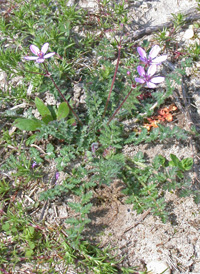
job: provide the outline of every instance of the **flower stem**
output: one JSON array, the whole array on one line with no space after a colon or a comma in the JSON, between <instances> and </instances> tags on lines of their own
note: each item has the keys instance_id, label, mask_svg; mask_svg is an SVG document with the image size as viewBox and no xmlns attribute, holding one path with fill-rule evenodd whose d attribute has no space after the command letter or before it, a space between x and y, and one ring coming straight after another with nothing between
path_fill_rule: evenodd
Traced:
<instances>
[{"instance_id":1,"label":"flower stem","mask_svg":"<svg viewBox=\"0 0 200 274\"><path fill-rule=\"evenodd\" d=\"M45 75L48 77L49 77L57 90L62 98L67 104L72 113L75 117L77 120L79 124L83 126L83 124L76 113L75 113L73 109L70 105L69 103L64 96L57 85L52 77L48 71L48 70L45 64L43 63L45 69L47 74Z\"/></svg>"},{"instance_id":2,"label":"flower stem","mask_svg":"<svg viewBox=\"0 0 200 274\"><path fill-rule=\"evenodd\" d=\"M105 116L108 105L108 104L110 100L111 93L113 88L116 77L117 72L119 65L120 58L121 48L121 39L118 46L118 55L117 62L113 78L110 89L108 97L106 103L104 110L104 112L102 118L102 120Z\"/></svg>"},{"instance_id":3,"label":"flower stem","mask_svg":"<svg viewBox=\"0 0 200 274\"><path fill-rule=\"evenodd\" d=\"M124 99L117 109L115 111L107 123L108 126L110 123L119 111L130 95L133 89L133 85L131 89Z\"/></svg>"},{"instance_id":4,"label":"flower stem","mask_svg":"<svg viewBox=\"0 0 200 274\"><path fill-rule=\"evenodd\" d=\"M47 75L42 73L29 71L23 70L26 72L34 74L38 74L44 76L45 76Z\"/></svg>"}]
</instances>

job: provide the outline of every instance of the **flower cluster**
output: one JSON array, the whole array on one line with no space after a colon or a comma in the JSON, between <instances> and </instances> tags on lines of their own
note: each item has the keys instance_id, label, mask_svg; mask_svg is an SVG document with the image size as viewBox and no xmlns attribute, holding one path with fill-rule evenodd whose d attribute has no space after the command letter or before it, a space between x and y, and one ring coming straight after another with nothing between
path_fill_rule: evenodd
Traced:
<instances>
[{"instance_id":1,"label":"flower cluster","mask_svg":"<svg viewBox=\"0 0 200 274\"><path fill-rule=\"evenodd\" d=\"M138 66L137 69L138 73L140 76L141 77L136 77L135 80L138 83L146 85L146 87L151 88L155 88L156 86L156 84L158 84L164 81L164 77L159 76L155 77L154 76L154 75L156 72L157 65L159 65L167 59L167 55L163 55L158 57L157 56L161 49L158 45L155 45L151 50L148 56L148 58L146 52L140 47L137 48L137 50L140 56L140 60L145 64L145 68L141 66ZM148 65L149 67L147 71L146 73L145 69Z\"/></svg>"}]
</instances>

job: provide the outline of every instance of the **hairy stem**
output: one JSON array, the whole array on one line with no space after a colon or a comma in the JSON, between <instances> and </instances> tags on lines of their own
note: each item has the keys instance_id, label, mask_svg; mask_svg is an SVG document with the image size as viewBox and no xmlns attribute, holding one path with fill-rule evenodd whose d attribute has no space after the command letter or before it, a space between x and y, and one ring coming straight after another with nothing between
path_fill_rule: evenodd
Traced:
<instances>
[{"instance_id":1,"label":"hairy stem","mask_svg":"<svg viewBox=\"0 0 200 274\"><path fill-rule=\"evenodd\" d=\"M46 74L37 72L33 72L24 70L26 72L34 74L38 74L41 75L46 76Z\"/></svg>"},{"instance_id":2,"label":"hairy stem","mask_svg":"<svg viewBox=\"0 0 200 274\"><path fill-rule=\"evenodd\" d=\"M83 124L79 118L78 116L70 105L69 103L64 96L55 82L54 79L53 79L48 71L48 70L45 64L43 63L45 69L47 74L45 75L50 78L55 87L59 93L60 95L67 104L70 110L77 120L79 124L83 126Z\"/></svg>"},{"instance_id":3,"label":"hairy stem","mask_svg":"<svg viewBox=\"0 0 200 274\"><path fill-rule=\"evenodd\" d=\"M121 39L118 46L118 55L117 62L113 78L110 89L108 97L105 105L104 112L102 118L102 120L105 116L108 105L108 104L110 100L111 93L113 88L116 77L117 72L119 65L120 58L121 48Z\"/></svg>"},{"instance_id":4,"label":"hairy stem","mask_svg":"<svg viewBox=\"0 0 200 274\"><path fill-rule=\"evenodd\" d=\"M124 99L117 109L115 111L107 123L108 126L110 123L119 111L130 95L133 89L133 85L131 89Z\"/></svg>"}]
</instances>

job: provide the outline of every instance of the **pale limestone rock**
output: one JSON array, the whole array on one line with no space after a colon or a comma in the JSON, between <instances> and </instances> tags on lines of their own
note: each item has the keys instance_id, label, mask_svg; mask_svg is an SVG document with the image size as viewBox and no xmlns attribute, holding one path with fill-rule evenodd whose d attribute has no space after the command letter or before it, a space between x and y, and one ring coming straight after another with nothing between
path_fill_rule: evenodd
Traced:
<instances>
[{"instance_id":1,"label":"pale limestone rock","mask_svg":"<svg viewBox=\"0 0 200 274\"><path fill-rule=\"evenodd\" d=\"M0 70L0 89L5 90L7 90L8 86L7 78L7 74L3 71Z\"/></svg>"},{"instance_id":2,"label":"pale limestone rock","mask_svg":"<svg viewBox=\"0 0 200 274\"><path fill-rule=\"evenodd\" d=\"M152 261L148 263L146 267L147 267L147 270L149 274L162 274L160 273L170 274L171 272L168 265L167 266L166 262L158 260L154 260L156 261Z\"/></svg>"},{"instance_id":3,"label":"pale limestone rock","mask_svg":"<svg viewBox=\"0 0 200 274\"><path fill-rule=\"evenodd\" d=\"M27 90L27 96L31 96L33 88L33 87L32 83L30 83Z\"/></svg>"},{"instance_id":4,"label":"pale limestone rock","mask_svg":"<svg viewBox=\"0 0 200 274\"><path fill-rule=\"evenodd\" d=\"M59 216L60 219L66 219L68 217L68 213L66 205L61 205L56 208L58 208Z\"/></svg>"},{"instance_id":5,"label":"pale limestone rock","mask_svg":"<svg viewBox=\"0 0 200 274\"><path fill-rule=\"evenodd\" d=\"M185 32L183 36L184 39L186 40L190 39L194 36L194 32L193 28L188 28Z\"/></svg>"}]
</instances>

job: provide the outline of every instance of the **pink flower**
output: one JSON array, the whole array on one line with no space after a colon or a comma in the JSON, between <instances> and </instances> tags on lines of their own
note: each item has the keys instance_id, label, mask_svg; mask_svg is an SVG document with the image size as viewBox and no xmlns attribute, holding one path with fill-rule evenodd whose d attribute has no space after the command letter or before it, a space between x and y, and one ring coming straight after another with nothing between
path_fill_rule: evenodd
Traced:
<instances>
[{"instance_id":1,"label":"pink flower","mask_svg":"<svg viewBox=\"0 0 200 274\"><path fill-rule=\"evenodd\" d=\"M60 175L59 172L56 172L55 175L55 180L57 181Z\"/></svg>"},{"instance_id":2,"label":"pink flower","mask_svg":"<svg viewBox=\"0 0 200 274\"><path fill-rule=\"evenodd\" d=\"M47 52L49 45L49 43L45 43L42 47L40 51L37 46L33 45L31 45L30 48L31 52L37 56L27 56L23 58L26 60L34 60L38 63L42 63L44 62L46 58L48 58L52 57L55 53L56 52L49 53L45 55L46 51Z\"/></svg>"},{"instance_id":3,"label":"pink flower","mask_svg":"<svg viewBox=\"0 0 200 274\"><path fill-rule=\"evenodd\" d=\"M31 166L32 170L33 169L37 166L37 162L35 161L34 161Z\"/></svg>"},{"instance_id":4,"label":"pink flower","mask_svg":"<svg viewBox=\"0 0 200 274\"><path fill-rule=\"evenodd\" d=\"M137 47L137 50L140 56L140 60L146 65L159 65L167 59L167 55L162 55L158 57L156 57L159 53L161 49L158 45L154 45L156 46L153 46L147 58L147 55L143 48L139 47Z\"/></svg>"},{"instance_id":5,"label":"pink flower","mask_svg":"<svg viewBox=\"0 0 200 274\"><path fill-rule=\"evenodd\" d=\"M147 84L145 85L149 88L156 88L156 84L163 82L165 78L163 77L157 76L159 77L153 77L156 71L156 65L152 65L148 68L147 72L147 74L142 66L138 66L137 69L138 72L141 77L142 78L135 78L135 81L141 84Z\"/></svg>"}]
</instances>

